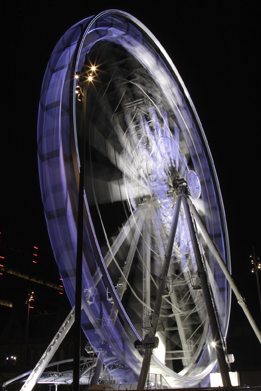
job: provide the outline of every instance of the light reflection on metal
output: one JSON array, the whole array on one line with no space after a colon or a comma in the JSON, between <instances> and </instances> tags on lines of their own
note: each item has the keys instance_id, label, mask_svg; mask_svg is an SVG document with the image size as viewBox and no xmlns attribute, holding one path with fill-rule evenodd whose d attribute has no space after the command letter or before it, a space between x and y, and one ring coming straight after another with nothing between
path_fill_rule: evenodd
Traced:
<instances>
[{"instance_id":1,"label":"light reflection on metal","mask_svg":"<svg viewBox=\"0 0 261 391\"><path fill-rule=\"evenodd\" d=\"M35 277L32 277L30 276L6 267L2 266L2 271L9 274L14 275L20 278L27 279L25 280L31 281L38 284L47 286L53 289L55 289L61 291L62 289L58 286L56 284L47 282L42 280Z\"/></svg>"}]
</instances>

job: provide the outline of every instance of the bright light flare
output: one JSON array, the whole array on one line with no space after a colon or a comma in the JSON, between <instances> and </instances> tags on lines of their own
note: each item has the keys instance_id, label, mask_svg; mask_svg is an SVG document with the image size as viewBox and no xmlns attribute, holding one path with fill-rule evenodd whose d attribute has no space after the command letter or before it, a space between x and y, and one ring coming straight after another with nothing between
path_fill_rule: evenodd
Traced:
<instances>
[{"instance_id":1,"label":"bright light flare","mask_svg":"<svg viewBox=\"0 0 261 391\"><path fill-rule=\"evenodd\" d=\"M211 341L210 346L214 348L216 347L216 342L215 341Z\"/></svg>"}]
</instances>

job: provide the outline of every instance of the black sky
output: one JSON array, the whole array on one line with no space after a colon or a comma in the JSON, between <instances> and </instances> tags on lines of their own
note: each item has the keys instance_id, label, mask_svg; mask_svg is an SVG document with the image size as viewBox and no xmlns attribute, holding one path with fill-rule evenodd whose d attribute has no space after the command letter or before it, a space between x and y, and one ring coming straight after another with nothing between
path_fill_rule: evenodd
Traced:
<instances>
[{"instance_id":1,"label":"black sky","mask_svg":"<svg viewBox=\"0 0 261 391\"><path fill-rule=\"evenodd\" d=\"M260 110L261 104L260 93L261 1L200 1L196 0L155 2L145 0L135 1L56 1L10 1L2 7L1 41L2 53L1 69L2 87L0 151L1 173L0 200L0 230L15 236L22 236L42 246L50 247L43 214L38 179L36 134L38 105L42 80L51 53L58 40L71 25L86 17L111 8L121 9L132 14L145 24L159 40L174 62L192 98L204 128L214 160L221 187L226 214L230 240L233 275L257 322L261 325L255 277L250 273L249 255L254 245L257 256L261 256L260 154L261 142ZM233 307L231 315L241 319L241 312Z\"/></svg>"}]
</instances>

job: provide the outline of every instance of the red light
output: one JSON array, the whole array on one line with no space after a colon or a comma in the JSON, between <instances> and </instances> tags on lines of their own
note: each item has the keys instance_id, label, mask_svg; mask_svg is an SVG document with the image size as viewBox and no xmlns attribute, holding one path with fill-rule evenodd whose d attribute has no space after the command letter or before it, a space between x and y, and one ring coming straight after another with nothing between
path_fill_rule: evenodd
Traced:
<instances>
[{"instance_id":1,"label":"red light","mask_svg":"<svg viewBox=\"0 0 261 391\"><path fill-rule=\"evenodd\" d=\"M2 271L1 273L0 271L0 275L3 275Z\"/></svg>"},{"instance_id":2,"label":"red light","mask_svg":"<svg viewBox=\"0 0 261 391\"><path fill-rule=\"evenodd\" d=\"M59 285L59 287L63 288L63 285Z\"/></svg>"},{"instance_id":3,"label":"red light","mask_svg":"<svg viewBox=\"0 0 261 391\"><path fill-rule=\"evenodd\" d=\"M64 281L62 280L64 279L60 278L61 281Z\"/></svg>"},{"instance_id":4,"label":"red light","mask_svg":"<svg viewBox=\"0 0 261 391\"><path fill-rule=\"evenodd\" d=\"M34 307L33 306L29 306L30 309L34 309Z\"/></svg>"},{"instance_id":5,"label":"red light","mask_svg":"<svg viewBox=\"0 0 261 391\"><path fill-rule=\"evenodd\" d=\"M33 260L32 263L37 264L37 262Z\"/></svg>"},{"instance_id":6,"label":"red light","mask_svg":"<svg viewBox=\"0 0 261 391\"><path fill-rule=\"evenodd\" d=\"M33 256L36 256L37 258L38 255L34 253L33 252Z\"/></svg>"},{"instance_id":7,"label":"red light","mask_svg":"<svg viewBox=\"0 0 261 391\"><path fill-rule=\"evenodd\" d=\"M0 256L0 259L5 259L5 257L4 256Z\"/></svg>"},{"instance_id":8,"label":"red light","mask_svg":"<svg viewBox=\"0 0 261 391\"><path fill-rule=\"evenodd\" d=\"M4 267L4 265L0 264L0 267Z\"/></svg>"},{"instance_id":9,"label":"red light","mask_svg":"<svg viewBox=\"0 0 261 391\"><path fill-rule=\"evenodd\" d=\"M63 295L63 293L61 292L58 293L61 295Z\"/></svg>"},{"instance_id":10,"label":"red light","mask_svg":"<svg viewBox=\"0 0 261 391\"><path fill-rule=\"evenodd\" d=\"M38 250L38 247L34 246L33 247L33 248Z\"/></svg>"}]
</instances>

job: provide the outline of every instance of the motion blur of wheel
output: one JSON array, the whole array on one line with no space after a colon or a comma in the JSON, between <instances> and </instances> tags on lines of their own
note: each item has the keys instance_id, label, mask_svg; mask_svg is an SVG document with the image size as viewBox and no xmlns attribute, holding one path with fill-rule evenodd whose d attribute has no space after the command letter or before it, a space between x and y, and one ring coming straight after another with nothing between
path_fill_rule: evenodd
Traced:
<instances>
[{"instance_id":1,"label":"motion blur of wheel","mask_svg":"<svg viewBox=\"0 0 261 391\"><path fill-rule=\"evenodd\" d=\"M228 268L230 268L230 255L225 215L217 175L203 129L188 92L174 65L163 48L147 28L131 15L117 10L110 10L84 20L69 29L55 47L46 71L40 99L38 123L38 151L41 191L49 234L57 264L70 302L74 306L78 208L79 154L82 136L83 100L86 105L85 118L84 242L83 259L82 329L96 353L118 383L137 383L143 357L134 347L134 340L142 340L149 328L177 195L174 179L187 180L191 200ZM154 351L150 374L161 374L170 387L188 387L203 381L215 366L216 358L211 342L208 319L185 215L181 207L157 334L161 343ZM196 222L195 229L213 293L222 331L226 336L230 310L230 292L225 279Z\"/></svg>"}]
</instances>

